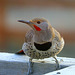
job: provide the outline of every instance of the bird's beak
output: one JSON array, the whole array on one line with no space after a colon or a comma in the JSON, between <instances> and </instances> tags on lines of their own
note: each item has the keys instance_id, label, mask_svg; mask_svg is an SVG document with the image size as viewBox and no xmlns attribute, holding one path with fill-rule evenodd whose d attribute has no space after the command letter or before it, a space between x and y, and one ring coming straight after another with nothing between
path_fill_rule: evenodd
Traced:
<instances>
[{"instance_id":1,"label":"bird's beak","mask_svg":"<svg viewBox=\"0 0 75 75\"><path fill-rule=\"evenodd\" d=\"M29 25L34 24L30 21L18 20L18 22L20 22L25 23Z\"/></svg>"},{"instance_id":2,"label":"bird's beak","mask_svg":"<svg viewBox=\"0 0 75 75\"><path fill-rule=\"evenodd\" d=\"M30 21L18 20L18 22L26 23L27 24L32 28L35 30L40 31L42 30L32 22Z\"/></svg>"}]
</instances>

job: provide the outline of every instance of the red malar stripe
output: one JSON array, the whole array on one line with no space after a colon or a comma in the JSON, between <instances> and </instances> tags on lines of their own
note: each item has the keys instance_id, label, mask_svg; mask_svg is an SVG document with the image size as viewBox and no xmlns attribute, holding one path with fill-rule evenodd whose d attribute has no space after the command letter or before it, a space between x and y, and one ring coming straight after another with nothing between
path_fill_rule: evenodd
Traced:
<instances>
[{"instance_id":1,"label":"red malar stripe","mask_svg":"<svg viewBox=\"0 0 75 75\"><path fill-rule=\"evenodd\" d=\"M41 30L38 26L34 25L33 24L34 28L38 31L42 31Z\"/></svg>"}]
</instances>

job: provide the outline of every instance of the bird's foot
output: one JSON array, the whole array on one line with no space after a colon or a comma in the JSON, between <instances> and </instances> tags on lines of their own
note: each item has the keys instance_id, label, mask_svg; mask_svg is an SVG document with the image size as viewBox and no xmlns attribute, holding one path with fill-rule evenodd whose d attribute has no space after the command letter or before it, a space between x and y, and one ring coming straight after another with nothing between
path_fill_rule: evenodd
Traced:
<instances>
[{"instance_id":1,"label":"bird's foot","mask_svg":"<svg viewBox=\"0 0 75 75\"><path fill-rule=\"evenodd\" d=\"M55 60L57 67L56 65L56 70L59 70L59 63L57 59L55 58L57 57L53 57Z\"/></svg>"},{"instance_id":2,"label":"bird's foot","mask_svg":"<svg viewBox=\"0 0 75 75\"><path fill-rule=\"evenodd\" d=\"M33 66L34 62L33 64L32 59L29 59L29 64L28 62L29 65L27 75L31 75L33 72Z\"/></svg>"},{"instance_id":3,"label":"bird's foot","mask_svg":"<svg viewBox=\"0 0 75 75\"><path fill-rule=\"evenodd\" d=\"M59 70L60 69L58 64L57 63L56 70Z\"/></svg>"},{"instance_id":4,"label":"bird's foot","mask_svg":"<svg viewBox=\"0 0 75 75\"><path fill-rule=\"evenodd\" d=\"M33 74L33 70L32 69L28 69L27 75L29 75Z\"/></svg>"}]
</instances>

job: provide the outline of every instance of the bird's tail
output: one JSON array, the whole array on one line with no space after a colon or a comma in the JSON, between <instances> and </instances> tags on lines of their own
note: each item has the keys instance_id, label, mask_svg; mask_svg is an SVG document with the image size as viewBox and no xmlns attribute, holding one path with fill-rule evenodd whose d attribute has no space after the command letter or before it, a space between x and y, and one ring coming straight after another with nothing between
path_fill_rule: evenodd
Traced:
<instances>
[{"instance_id":1,"label":"bird's tail","mask_svg":"<svg viewBox=\"0 0 75 75\"><path fill-rule=\"evenodd\" d=\"M22 49L17 52L15 54L21 55L25 55L24 51Z\"/></svg>"}]
</instances>

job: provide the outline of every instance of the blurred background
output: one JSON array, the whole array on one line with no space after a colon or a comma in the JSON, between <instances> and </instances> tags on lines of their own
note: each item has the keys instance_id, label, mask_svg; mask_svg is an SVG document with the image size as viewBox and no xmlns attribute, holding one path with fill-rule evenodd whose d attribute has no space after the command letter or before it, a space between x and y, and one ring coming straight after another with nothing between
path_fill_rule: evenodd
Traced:
<instances>
[{"instance_id":1,"label":"blurred background","mask_svg":"<svg viewBox=\"0 0 75 75\"><path fill-rule=\"evenodd\" d=\"M58 56L71 57L75 57L75 0L0 0L0 52L7 52L14 53L18 51L20 48L21 50L22 45L24 41L24 39L26 32L30 29L27 25L20 23L19 23L16 21L22 19L25 20L30 20L36 17L43 17L49 20L52 26L58 30L63 37L65 41L65 46L64 48Z\"/></svg>"}]
</instances>

